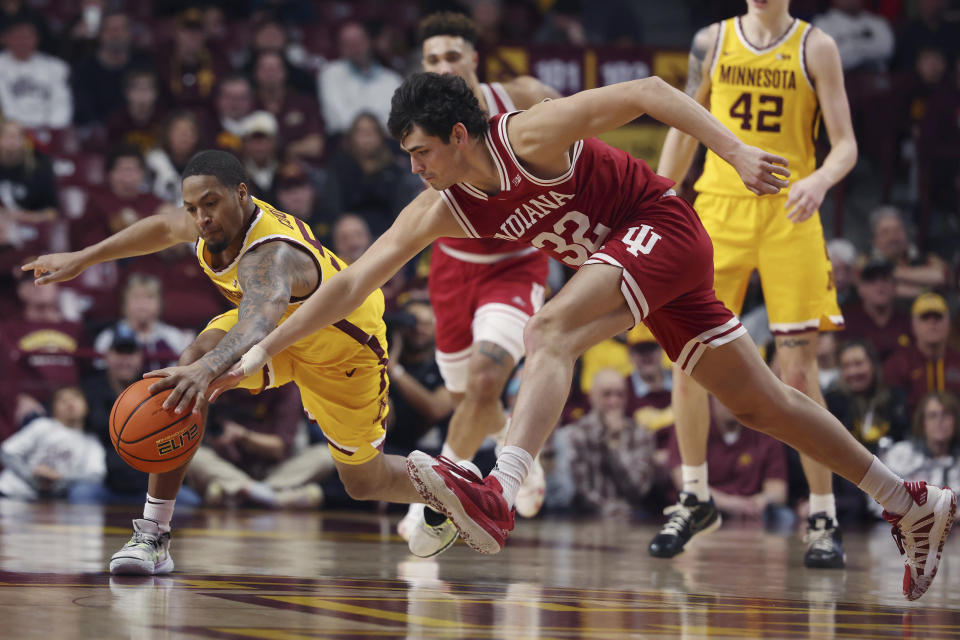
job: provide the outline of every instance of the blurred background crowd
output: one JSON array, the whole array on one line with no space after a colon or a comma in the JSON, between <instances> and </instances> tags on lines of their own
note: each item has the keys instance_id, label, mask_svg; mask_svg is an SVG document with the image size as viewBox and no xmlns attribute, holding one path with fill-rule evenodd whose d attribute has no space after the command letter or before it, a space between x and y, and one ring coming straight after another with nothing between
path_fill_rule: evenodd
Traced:
<instances>
[{"instance_id":1,"label":"blurred background crowd","mask_svg":"<svg viewBox=\"0 0 960 640\"><path fill-rule=\"evenodd\" d=\"M531 73L563 93L656 73L682 87L689 44L698 27L745 11L742 0L684 0L668 3L621 0L250 0L197 3L163 0L0 0L0 429L0 494L26 499L54 497L80 502L142 502L147 478L118 459L106 436L110 407L120 391L146 371L172 364L205 323L228 305L202 274L191 246L91 268L72 282L38 288L18 266L39 253L82 249L144 217L180 205L179 173L194 152L208 147L229 150L242 159L255 195L306 221L323 243L348 262L355 261L423 186L384 129L391 95L406 74L419 69L418 21L436 10L462 11L478 23L482 82ZM828 197L821 212L847 329L820 340L821 383L830 409L856 436L905 478L960 486L960 322L957 318L960 217L960 4L951 0L792 0L791 12L830 33L839 45L860 151L858 166ZM630 332L585 353L563 419L542 456L548 472L546 511L654 516L675 498L679 461L670 402L671 374L659 345ZM254 395L237 392L211 409L205 444L178 502L289 508L348 505L317 427L304 418L295 386ZM391 366L401 365L418 387L394 385L387 449L438 451L452 407L434 358L433 313L425 290L428 256L422 255L386 285ZM714 404L708 457L714 498L725 514L787 527L804 511L805 482L795 453L763 435L745 429L721 406ZM609 139L655 165L666 128L641 119ZM752 285L743 318L772 368L777 365L759 288ZM876 517L860 493L837 480L841 522ZM554 263L549 283L554 293L570 273ZM508 407L520 384L521 366L506 391ZM682 187L689 198L696 167Z\"/></svg>"}]
</instances>

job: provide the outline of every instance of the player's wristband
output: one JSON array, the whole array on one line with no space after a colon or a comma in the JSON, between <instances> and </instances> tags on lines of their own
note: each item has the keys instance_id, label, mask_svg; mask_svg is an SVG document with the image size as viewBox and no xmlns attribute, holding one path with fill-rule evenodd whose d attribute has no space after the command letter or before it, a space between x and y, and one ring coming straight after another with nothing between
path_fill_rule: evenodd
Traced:
<instances>
[{"instance_id":1,"label":"player's wristband","mask_svg":"<svg viewBox=\"0 0 960 640\"><path fill-rule=\"evenodd\" d=\"M249 376L259 371L270 362L271 358L266 350L258 344L252 347L241 357L240 364L244 377Z\"/></svg>"}]
</instances>

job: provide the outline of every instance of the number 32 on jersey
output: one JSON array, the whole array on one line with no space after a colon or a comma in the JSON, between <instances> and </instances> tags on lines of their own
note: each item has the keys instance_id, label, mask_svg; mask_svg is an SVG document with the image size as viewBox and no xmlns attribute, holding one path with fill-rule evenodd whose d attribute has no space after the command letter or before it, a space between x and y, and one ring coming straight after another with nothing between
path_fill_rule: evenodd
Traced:
<instances>
[{"instance_id":1,"label":"number 32 on jersey","mask_svg":"<svg viewBox=\"0 0 960 640\"><path fill-rule=\"evenodd\" d=\"M588 237L590 219L580 211L570 211L554 224L554 232L541 232L530 242L534 247L550 251L561 256L564 263L574 267L584 263L591 254L595 252L611 230L605 225L598 223ZM649 254L661 236L653 231L651 226L645 224L638 227L630 227L622 240L631 254L637 257L641 254Z\"/></svg>"}]
</instances>

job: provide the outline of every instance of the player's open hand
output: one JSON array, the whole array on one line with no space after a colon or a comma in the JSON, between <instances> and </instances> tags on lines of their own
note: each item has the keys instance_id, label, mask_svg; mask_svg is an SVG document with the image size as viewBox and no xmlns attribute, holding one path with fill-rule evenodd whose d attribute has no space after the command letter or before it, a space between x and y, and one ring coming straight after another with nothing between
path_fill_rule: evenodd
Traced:
<instances>
[{"instance_id":1,"label":"player's open hand","mask_svg":"<svg viewBox=\"0 0 960 640\"><path fill-rule=\"evenodd\" d=\"M791 174L787 167L788 161L781 157L748 145L741 145L729 160L737 171L747 189L757 195L774 194L790 185L787 179Z\"/></svg>"},{"instance_id":2,"label":"player's open hand","mask_svg":"<svg viewBox=\"0 0 960 640\"><path fill-rule=\"evenodd\" d=\"M206 393L208 386L213 378L213 371L199 360L189 365L170 367L149 372L144 374L144 378L161 378L149 387L149 392L153 394L165 389L173 389L162 405L165 410L172 410L178 414L184 413L192 407L192 413L199 415L204 411L207 405Z\"/></svg>"},{"instance_id":3,"label":"player's open hand","mask_svg":"<svg viewBox=\"0 0 960 640\"><path fill-rule=\"evenodd\" d=\"M794 223L799 223L808 219L818 210L821 205L829 186L818 174L814 173L792 184L785 206L788 220Z\"/></svg>"},{"instance_id":4,"label":"player's open hand","mask_svg":"<svg viewBox=\"0 0 960 640\"><path fill-rule=\"evenodd\" d=\"M211 403L224 392L237 386L245 376L241 365L238 363L229 370L213 380L208 387L207 392L208 402Z\"/></svg>"},{"instance_id":5,"label":"player's open hand","mask_svg":"<svg viewBox=\"0 0 960 640\"><path fill-rule=\"evenodd\" d=\"M51 254L41 256L21 266L22 271L34 271L35 283L41 285L69 280L77 276L88 266L82 256L82 251Z\"/></svg>"}]
</instances>

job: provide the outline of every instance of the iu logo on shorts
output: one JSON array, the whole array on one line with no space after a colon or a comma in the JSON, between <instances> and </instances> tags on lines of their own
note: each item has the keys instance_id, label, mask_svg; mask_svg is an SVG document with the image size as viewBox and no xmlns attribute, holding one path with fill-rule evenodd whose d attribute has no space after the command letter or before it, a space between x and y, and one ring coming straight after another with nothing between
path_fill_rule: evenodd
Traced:
<instances>
[{"instance_id":1,"label":"iu logo on shorts","mask_svg":"<svg viewBox=\"0 0 960 640\"><path fill-rule=\"evenodd\" d=\"M631 227L624 236L622 241L633 256L638 257L640 253L649 254L657 242L661 239L660 235L653 231L651 226L644 224L639 227Z\"/></svg>"}]
</instances>

